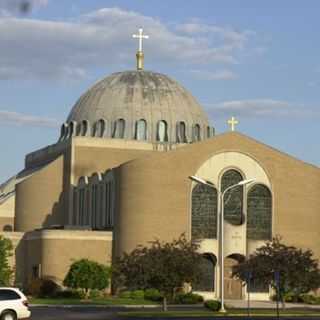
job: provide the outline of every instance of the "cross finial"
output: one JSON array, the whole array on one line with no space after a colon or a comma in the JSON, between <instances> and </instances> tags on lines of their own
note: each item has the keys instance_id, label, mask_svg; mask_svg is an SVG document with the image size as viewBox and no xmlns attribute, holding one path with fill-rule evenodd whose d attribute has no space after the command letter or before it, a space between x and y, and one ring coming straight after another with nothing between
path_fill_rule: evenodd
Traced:
<instances>
[{"instance_id":1,"label":"cross finial","mask_svg":"<svg viewBox=\"0 0 320 320\"><path fill-rule=\"evenodd\" d=\"M240 123L238 122L240 121L236 120L236 118L232 116L231 119L230 118L227 122L229 126L230 124L231 131L235 131L235 126Z\"/></svg>"},{"instance_id":2,"label":"cross finial","mask_svg":"<svg viewBox=\"0 0 320 320\"><path fill-rule=\"evenodd\" d=\"M138 51L142 52L143 51L142 49L143 39L148 39L149 37L148 35L144 35L143 32L143 28L139 28L139 34L133 34L132 37L134 38L138 38L139 40L139 47Z\"/></svg>"},{"instance_id":3,"label":"cross finial","mask_svg":"<svg viewBox=\"0 0 320 320\"><path fill-rule=\"evenodd\" d=\"M138 38L139 40L139 46L138 50L136 54L137 62L137 70L143 70L144 60L144 55L142 49L143 39L148 39L149 37L148 35L144 35L143 33L143 29L141 28L139 28L139 34L132 34L133 38Z\"/></svg>"}]
</instances>

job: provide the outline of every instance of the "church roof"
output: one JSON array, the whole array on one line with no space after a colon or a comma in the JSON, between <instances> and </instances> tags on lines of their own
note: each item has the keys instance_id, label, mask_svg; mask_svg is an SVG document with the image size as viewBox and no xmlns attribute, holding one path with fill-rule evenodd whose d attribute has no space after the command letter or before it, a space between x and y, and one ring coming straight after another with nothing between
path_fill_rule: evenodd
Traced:
<instances>
[{"instance_id":1,"label":"church roof","mask_svg":"<svg viewBox=\"0 0 320 320\"><path fill-rule=\"evenodd\" d=\"M125 139L135 139L135 128L139 120L144 120L147 128L146 133L146 141L153 142L157 141L157 129L160 120L166 123L168 131L168 137L167 142L176 143L177 125L182 122L184 123L187 138L185 142L191 141L193 132L195 126L199 126L203 133L203 139L207 133L207 129L209 125L207 115L193 96L182 86L174 80L163 74L149 71L139 70L134 71L128 71L111 74L95 84L81 96L72 109L67 119L64 130L73 123L73 135L78 135L97 136L97 127L103 123L105 130L104 136L109 138L113 136L117 121L123 119L126 127ZM86 127L85 134L81 133L81 125Z\"/></svg>"}]
</instances>

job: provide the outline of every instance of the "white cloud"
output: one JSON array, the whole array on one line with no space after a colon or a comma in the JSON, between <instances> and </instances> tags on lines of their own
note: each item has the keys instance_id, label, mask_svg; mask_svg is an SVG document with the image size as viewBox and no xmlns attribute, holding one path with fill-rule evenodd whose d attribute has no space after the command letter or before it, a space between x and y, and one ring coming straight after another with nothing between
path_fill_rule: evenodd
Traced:
<instances>
[{"instance_id":1,"label":"white cloud","mask_svg":"<svg viewBox=\"0 0 320 320\"><path fill-rule=\"evenodd\" d=\"M150 38L145 43L146 66L151 59L155 63L164 63L185 66L195 64L233 64L238 62L239 51L248 48L252 33L248 31L235 31L229 28L198 23L198 26L176 25L166 24L155 18L138 13L117 8L106 8L81 16L75 20L62 22L10 17L0 17L0 79L21 78L26 78L30 77L55 79L73 77L80 73L84 75L92 68L105 66L112 64L128 64L135 65L135 52L138 45L131 36L142 25ZM200 35L192 32L191 28L204 30ZM39 5L43 2L38 0Z\"/></svg>"},{"instance_id":2,"label":"white cloud","mask_svg":"<svg viewBox=\"0 0 320 320\"><path fill-rule=\"evenodd\" d=\"M29 115L4 110L0 110L0 123L8 124L13 125L19 125L37 127L44 127L55 128L59 126L59 122L57 120L49 118Z\"/></svg>"},{"instance_id":3,"label":"white cloud","mask_svg":"<svg viewBox=\"0 0 320 320\"><path fill-rule=\"evenodd\" d=\"M208 80L208 81L213 80L234 80L238 78L238 75L232 71L230 70L225 70L227 69L216 71L210 71L204 70L194 69L189 72L194 76L199 79Z\"/></svg>"},{"instance_id":4,"label":"white cloud","mask_svg":"<svg viewBox=\"0 0 320 320\"><path fill-rule=\"evenodd\" d=\"M306 110L303 106L298 105L284 101L269 99L253 99L249 100L237 100L227 101L215 104L204 104L204 106L210 115L214 117L234 115L234 116L251 117L292 117L319 116L320 113L316 111L312 111L311 109Z\"/></svg>"}]
</instances>

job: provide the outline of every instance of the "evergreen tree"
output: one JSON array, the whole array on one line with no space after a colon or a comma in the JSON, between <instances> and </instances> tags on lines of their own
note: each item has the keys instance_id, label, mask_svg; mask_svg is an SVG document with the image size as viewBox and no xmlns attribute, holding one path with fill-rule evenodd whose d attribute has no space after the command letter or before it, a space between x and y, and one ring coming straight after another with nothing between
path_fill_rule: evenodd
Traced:
<instances>
[{"instance_id":1,"label":"evergreen tree","mask_svg":"<svg viewBox=\"0 0 320 320\"><path fill-rule=\"evenodd\" d=\"M13 253L12 254L13 248L12 243L9 239L5 238L2 236L0 236L0 286L9 286L13 272L9 264L9 257L11 257Z\"/></svg>"}]
</instances>

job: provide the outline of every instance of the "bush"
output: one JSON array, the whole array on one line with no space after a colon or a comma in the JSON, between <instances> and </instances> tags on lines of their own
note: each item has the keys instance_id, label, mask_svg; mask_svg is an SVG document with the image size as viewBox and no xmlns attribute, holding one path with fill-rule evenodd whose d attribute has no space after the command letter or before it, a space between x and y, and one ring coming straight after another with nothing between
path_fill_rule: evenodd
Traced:
<instances>
[{"instance_id":1,"label":"bush","mask_svg":"<svg viewBox=\"0 0 320 320\"><path fill-rule=\"evenodd\" d=\"M56 293L56 297L58 298L73 299L82 299L84 298L84 294L81 292L77 290L64 290Z\"/></svg>"},{"instance_id":2,"label":"bush","mask_svg":"<svg viewBox=\"0 0 320 320\"><path fill-rule=\"evenodd\" d=\"M91 290L89 296L90 299L102 298L103 296L103 292L99 290L93 289L95 290Z\"/></svg>"},{"instance_id":3,"label":"bush","mask_svg":"<svg viewBox=\"0 0 320 320\"><path fill-rule=\"evenodd\" d=\"M284 302L299 302L299 296L296 295L291 292L287 292L289 293L284 294L283 298Z\"/></svg>"},{"instance_id":4,"label":"bush","mask_svg":"<svg viewBox=\"0 0 320 320\"><path fill-rule=\"evenodd\" d=\"M64 285L70 288L75 289L82 289L85 293L85 298L89 297L90 290L95 289L102 290L108 287L109 283L110 273L110 268L102 264L86 259L82 259L77 261L76 261L71 265L69 270L63 282Z\"/></svg>"},{"instance_id":5,"label":"bush","mask_svg":"<svg viewBox=\"0 0 320 320\"><path fill-rule=\"evenodd\" d=\"M40 297L48 297L50 298L56 296L57 292L61 289L60 288L53 280L47 279L43 279L40 288Z\"/></svg>"},{"instance_id":6,"label":"bush","mask_svg":"<svg viewBox=\"0 0 320 320\"><path fill-rule=\"evenodd\" d=\"M40 279L33 279L28 286L27 291L30 295L35 296L33 297L48 298L55 297L61 288L52 280L48 279L44 279L38 278Z\"/></svg>"},{"instance_id":7,"label":"bush","mask_svg":"<svg viewBox=\"0 0 320 320\"><path fill-rule=\"evenodd\" d=\"M134 299L144 299L144 291L142 290L135 290L131 292L131 298Z\"/></svg>"},{"instance_id":8,"label":"bush","mask_svg":"<svg viewBox=\"0 0 320 320\"><path fill-rule=\"evenodd\" d=\"M131 297L131 292L129 291L123 291L121 292L120 292L118 296L121 298L128 299L132 298Z\"/></svg>"},{"instance_id":9,"label":"bush","mask_svg":"<svg viewBox=\"0 0 320 320\"><path fill-rule=\"evenodd\" d=\"M315 305L313 304L318 304L320 303L320 299L317 297L313 295L309 294L303 294L300 296L303 303L310 304Z\"/></svg>"},{"instance_id":10,"label":"bush","mask_svg":"<svg viewBox=\"0 0 320 320\"><path fill-rule=\"evenodd\" d=\"M157 301L162 301L163 297L163 296L159 291L159 290L151 288L152 289L146 289L144 293L144 297L146 300Z\"/></svg>"},{"instance_id":11,"label":"bush","mask_svg":"<svg viewBox=\"0 0 320 320\"><path fill-rule=\"evenodd\" d=\"M221 307L221 305L220 301L214 300L208 300L204 302L204 306L209 309L213 311L219 311Z\"/></svg>"},{"instance_id":12,"label":"bush","mask_svg":"<svg viewBox=\"0 0 320 320\"><path fill-rule=\"evenodd\" d=\"M197 294L191 293L178 293L175 297L174 302L178 304L195 304L203 302L203 297Z\"/></svg>"}]
</instances>

